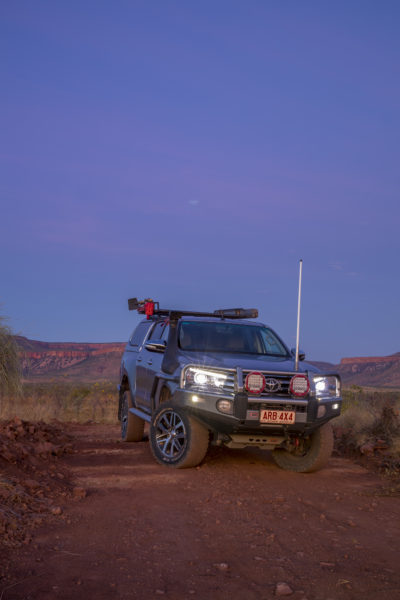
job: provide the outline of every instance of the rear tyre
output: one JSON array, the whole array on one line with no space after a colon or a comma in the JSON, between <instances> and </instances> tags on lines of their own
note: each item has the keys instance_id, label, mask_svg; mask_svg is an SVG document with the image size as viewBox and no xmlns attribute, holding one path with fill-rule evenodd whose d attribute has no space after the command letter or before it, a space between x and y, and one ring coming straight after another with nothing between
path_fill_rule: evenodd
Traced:
<instances>
[{"instance_id":1,"label":"rear tyre","mask_svg":"<svg viewBox=\"0 0 400 600\"><path fill-rule=\"evenodd\" d=\"M135 442L142 441L144 430L144 420L128 411L133 405L130 391L126 390L123 395L122 401L121 422L121 439L125 442Z\"/></svg>"},{"instance_id":2,"label":"rear tyre","mask_svg":"<svg viewBox=\"0 0 400 600\"><path fill-rule=\"evenodd\" d=\"M201 463L207 453L209 442L209 433L207 429L192 417L179 408L173 406L169 403L163 403L154 414L151 422L149 436L151 450L155 459L160 464L176 468L185 468L194 467Z\"/></svg>"},{"instance_id":3,"label":"rear tyre","mask_svg":"<svg viewBox=\"0 0 400 600\"><path fill-rule=\"evenodd\" d=\"M328 461L332 453L334 440L332 427L330 423L326 423L303 440L297 448L292 451L278 448L272 451L272 457L276 464L283 469L297 472L306 473L320 470Z\"/></svg>"}]
</instances>

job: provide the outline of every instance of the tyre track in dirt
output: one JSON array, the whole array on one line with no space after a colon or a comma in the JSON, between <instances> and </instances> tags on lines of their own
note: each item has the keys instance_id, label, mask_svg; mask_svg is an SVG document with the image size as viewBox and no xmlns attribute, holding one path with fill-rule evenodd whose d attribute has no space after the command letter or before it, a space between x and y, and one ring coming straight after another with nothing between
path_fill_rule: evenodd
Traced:
<instances>
[{"instance_id":1,"label":"tyre track in dirt","mask_svg":"<svg viewBox=\"0 0 400 600\"><path fill-rule=\"evenodd\" d=\"M68 426L68 432L75 437L75 453L62 459L63 464L72 472L76 485L86 488L89 494L79 502L66 502L59 522L48 524L37 531L30 547L12 550L9 558L13 587L3 588L1 600L92 599L166 598L172 600L180 598L250 600L276 598L278 593L291 592L287 597L299 600L384 600L400 598L399 552L400 516L399 498L385 494L391 485L348 459L333 457L326 469L314 474L289 473L278 469L267 453L256 449L241 451L213 448L201 466L195 469L173 470L154 463L147 443L125 444L118 442L118 428L104 425Z\"/></svg>"}]
</instances>

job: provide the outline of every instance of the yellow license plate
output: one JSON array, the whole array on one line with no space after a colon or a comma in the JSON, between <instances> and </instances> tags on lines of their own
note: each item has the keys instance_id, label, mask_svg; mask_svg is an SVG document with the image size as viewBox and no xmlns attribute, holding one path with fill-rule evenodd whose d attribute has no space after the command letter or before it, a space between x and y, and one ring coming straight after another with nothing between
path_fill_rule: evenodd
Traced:
<instances>
[{"instance_id":1,"label":"yellow license plate","mask_svg":"<svg viewBox=\"0 0 400 600\"><path fill-rule=\"evenodd\" d=\"M295 411L287 411L268 409L262 409L260 412L260 423L280 424L284 425L295 424Z\"/></svg>"}]
</instances>

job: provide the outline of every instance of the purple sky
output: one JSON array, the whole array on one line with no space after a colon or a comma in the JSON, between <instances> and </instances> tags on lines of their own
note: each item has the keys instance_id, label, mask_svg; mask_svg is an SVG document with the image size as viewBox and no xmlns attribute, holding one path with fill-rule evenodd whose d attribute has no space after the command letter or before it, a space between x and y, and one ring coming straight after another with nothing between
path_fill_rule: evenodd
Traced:
<instances>
[{"instance_id":1,"label":"purple sky","mask_svg":"<svg viewBox=\"0 0 400 600\"><path fill-rule=\"evenodd\" d=\"M290 347L295 343L298 260L304 258L301 344L310 359L336 362L343 356L391 354L400 350L399 204L400 4L396 1L240 1L231 0L195 1L36 2L3 0L0 9L0 209L0 309L16 332L37 339L52 341L126 341L138 318L127 310L127 297L153 297L166 306L205 310L235 306L259 307L261 319L278 331Z\"/></svg>"}]
</instances>

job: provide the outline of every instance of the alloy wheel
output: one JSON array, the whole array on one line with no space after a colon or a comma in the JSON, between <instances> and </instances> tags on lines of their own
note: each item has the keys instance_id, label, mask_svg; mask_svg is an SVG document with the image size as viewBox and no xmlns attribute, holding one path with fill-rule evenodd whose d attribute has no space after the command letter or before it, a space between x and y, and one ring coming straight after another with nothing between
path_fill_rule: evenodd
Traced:
<instances>
[{"instance_id":1,"label":"alloy wheel","mask_svg":"<svg viewBox=\"0 0 400 600\"><path fill-rule=\"evenodd\" d=\"M185 426L179 414L171 410L162 413L156 423L156 443L158 448L162 455L169 459L177 459L184 453L187 443L187 436Z\"/></svg>"}]
</instances>

